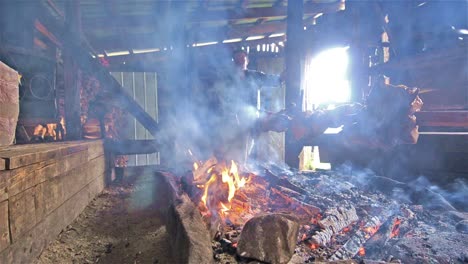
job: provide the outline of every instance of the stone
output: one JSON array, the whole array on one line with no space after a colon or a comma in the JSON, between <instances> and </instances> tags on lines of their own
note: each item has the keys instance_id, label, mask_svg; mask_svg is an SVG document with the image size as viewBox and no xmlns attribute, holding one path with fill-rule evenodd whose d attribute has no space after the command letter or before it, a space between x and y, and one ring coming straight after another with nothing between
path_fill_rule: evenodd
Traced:
<instances>
[{"instance_id":1,"label":"stone","mask_svg":"<svg viewBox=\"0 0 468 264\"><path fill-rule=\"evenodd\" d=\"M297 219L291 216L282 214L269 214L252 218L246 223L241 233L237 247L237 254L242 257L261 261L274 264L279 264L288 263L292 256L293 256L296 245L299 228L299 225Z\"/></svg>"},{"instance_id":2,"label":"stone","mask_svg":"<svg viewBox=\"0 0 468 264\"><path fill-rule=\"evenodd\" d=\"M171 236L170 242L174 257L176 258L174 263L185 263L189 264L208 263L206 264L213 263L213 254L211 242L208 229L203 222L202 217L197 208L186 194L182 194L175 204L171 205L168 211L166 227Z\"/></svg>"}]
</instances>

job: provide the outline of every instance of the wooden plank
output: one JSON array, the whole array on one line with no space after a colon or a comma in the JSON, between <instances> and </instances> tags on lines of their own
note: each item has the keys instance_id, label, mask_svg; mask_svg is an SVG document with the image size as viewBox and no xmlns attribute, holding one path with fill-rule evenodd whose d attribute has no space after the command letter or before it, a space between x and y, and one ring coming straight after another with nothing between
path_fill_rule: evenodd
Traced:
<instances>
[{"instance_id":1,"label":"wooden plank","mask_svg":"<svg viewBox=\"0 0 468 264\"><path fill-rule=\"evenodd\" d=\"M35 163L47 160L54 159L59 155L59 150L45 146L30 148L21 150L17 150L13 148L8 150L2 151L0 153L1 158L5 159L6 163L6 169L10 170L13 169L29 165Z\"/></svg>"},{"instance_id":2,"label":"wooden plank","mask_svg":"<svg viewBox=\"0 0 468 264\"><path fill-rule=\"evenodd\" d=\"M92 180L98 175L102 175L106 170L106 163L104 155L99 157L92 160L87 163L85 168L76 168L66 173L63 177L62 182L62 186L64 195L64 199L67 199L76 193L84 186Z\"/></svg>"},{"instance_id":3,"label":"wooden plank","mask_svg":"<svg viewBox=\"0 0 468 264\"><path fill-rule=\"evenodd\" d=\"M42 219L58 206L78 192L96 178L100 175L104 175L105 169L105 158L102 156L91 161L83 168L80 166L71 170L61 176L35 186L15 195L10 195L9 201L11 226L13 242L22 234L32 228L36 223Z\"/></svg>"},{"instance_id":4,"label":"wooden plank","mask_svg":"<svg viewBox=\"0 0 468 264\"><path fill-rule=\"evenodd\" d=\"M146 111L158 122L158 104L157 81L157 74L155 73L146 73L146 81L147 97L146 95L147 101L147 106ZM152 153L148 154L148 164L156 164L159 162L158 161L157 157L158 153ZM152 135L147 133L147 139L155 139Z\"/></svg>"},{"instance_id":5,"label":"wooden plank","mask_svg":"<svg viewBox=\"0 0 468 264\"><path fill-rule=\"evenodd\" d=\"M0 157L6 161L6 169L14 169L30 165L36 163L52 159L58 159L65 156L85 150L90 146L102 144L102 141L95 141L89 142L81 141L76 143L72 142L48 143L41 144L21 145L0 149Z\"/></svg>"},{"instance_id":6,"label":"wooden plank","mask_svg":"<svg viewBox=\"0 0 468 264\"><path fill-rule=\"evenodd\" d=\"M34 188L31 188L19 194L14 196L10 196L9 201L8 199L10 212L9 217L10 221L11 233L12 242L15 243L22 234L34 227L36 223L35 208L35 192Z\"/></svg>"},{"instance_id":7,"label":"wooden plank","mask_svg":"<svg viewBox=\"0 0 468 264\"><path fill-rule=\"evenodd\" d=\"M10 177L10 175L11 171L0 171L0 202L1 202L8 199L8 190L7 188L8 184L8 180Z\"/></svg>"},{"instance_id":8,"label":"wooden plank","mask_svg":"<svg viewBox=\"0 0 468 264\"><path fill-rule=\"evenodd\" d=\"M135 100L147 113L146 100L146 85L145 74L143 73L134 73L135 94ZM142 140L146 139L146 135L144 127L139 123L137 123L136 126L136 139ZM145 165L147 164L147 160L146 155L138 155L137 153L136 158L136 165Z\"/></svg>"},{"instance_id":9,"label":"wooden plank","mask_svg":"<svg viewBox=\"0 0 468 264\"><path fill-rule=\"evenodd\" d=\"M468 133L462 133L440 134L428 134L421 132L419 137L417 147L421 147L425 146L435 152L443 153L444 152L461 152L468 153Z\"/></svg>"},{"instance_id":10,"label":"wooden plank","mask_svg":"<svg viewBox=\"0 0 468 264\"><path fill-rule=\"evenodd\" d=\"M58 207L97 177L104 174L105 168L104 164L105 160L103 156L101 158L97 158L87 164L83 170L83 166L79 166L59 176L53 178L48 181L39 184L23 192L23 193L33 191L34 195L34 208L30 208L30 210L34 216L35 221L38 222L45 218L49 214Z\"/></svg>"},{"instance_id":11,"label":"wooden plank","mask_svg":"<svg viewBox=\"0 0 468 264\"><path fill-rule=\"evenodd\" d=\"M122 76L123 84L122 84L126 92L134 98L134 88L135 90L133 79L134 73L124 72L123 71ZM127 127L125 132L126 138L131 139L136 139L135 127L136 125L136 119L132 116L127 115L127 120L125 121L129 124ZM128 165L131 166L135 166L136 164L136 157L135 155L131 155L129 156Z\"/></svg>"},{"instance_id":12,"label":"wooden plank","mask_svg":"<svg viewBox=\"0 0 468 264\"><path fill-rule=\"evenodd\" d=\"M160 144L154 140L121 140L117 141L110 141L106 143L106 149L112 152L116 155L123 155L144 154L155 153L161 148Z\"/></svg>"},{"instance_id":13,"label":"wooden plank","mask_svg":"<svg viewBox=\"0 0 468 264\"><path fill-rule=\"evenodd\" d=\"M82 151L57 159L53 159L16 169L11 171L11 174L8 180L8 195L11 196L15 195L38 184L62 174L75 168L81 168L86 165L88 155L86 151Z\"/></svg>"},{"instance_id":14,"label":"wooden plank","mask_svg":"<svg viewBox=\"0 0 468 264\"><path fill-rule=\"evenodd\" d=\"M99 141L97 142L92 144L88 146L88 161L89 161L96 158L97 157L104 155L104 143L103 141Z\"/></svg>"},{"instance_id":15,"label":"wooden plank","mask_svg":"<svg viewBox=\"0 0 468 264\"><path fill-rule=\"evenodd\" d=\"M459 110L461 111L423 111L416 113L417 120L418 126L435 127L463 127L468 128L468 111Z\"/></svg>"},{"instance_id":16,"label":"wooden plank","mask_svg":"<svg viewBox=\"0 0 468 264\"><path fill-rule=\"evenodd\" d=\"M9 229L8 214L8 201L2 201L4 202L0 202L0 252L9 246L11 242L10 239Z\"/></svg>"},{"instance_id":17,"label":"wooden plank","mask_svg":"<svg viewBox=\"0 0 468 264\"><path fill-rule=\"evenodd\" d=\"M287 17L287 7L274 7L252 8L224 10L206 10L202 12L195 12L189 15L188 23L197 23L211 21L233 21L249 19L275 17ZM113 18L116 20L116 24L110 24L106 16L103 16L87 19L83 21L83 27L88 29L97 27L112 30L108 28L112 26L123 27L151 27L158 21L157 16L161 14L156 14L154 15L138 15L137 17L134 15L122 15L117 18ZM344 1L334 1L330 3L315 3L309 2L304 4L304 14L311 15L321 13L329 13L336 12L340 10L344 10Z\"/></svg>"},{"instance_id":18,"label":"wooden plank","mask_svg":"<svg viewBox=\"0 0 468 264\"><path fill-rule=\"evenodd\" d=\"M62 177L57 177L49 181L40 184L35 187L36 206L36 210L35 215L38 222L40 221L65 202L65 196L63 188L63 179L66 177L60 176Z\"/></svg>"},{"instance_id":19,"label":"wooden plank","mask_svg":"<svg viewBox=\"0 0 468 264\"><path fill-rule=\"evenodd\" d=\"M44 220L39 222L35 227L27 232L8 248L0 253L0 263L32 263L50 243L54 241L59 233L78 216L95 196L103 190L104 186L104 175L99 175L97 178L84 187L77 193L56 209L51 212Z\"/></svg>"}]
</instances>

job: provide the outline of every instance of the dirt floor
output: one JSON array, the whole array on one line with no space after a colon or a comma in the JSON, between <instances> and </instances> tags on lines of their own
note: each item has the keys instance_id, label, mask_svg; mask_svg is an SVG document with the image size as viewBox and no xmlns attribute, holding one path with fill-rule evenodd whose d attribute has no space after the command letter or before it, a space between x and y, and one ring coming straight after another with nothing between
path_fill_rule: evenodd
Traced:
<instances>
[{"instance_id":1,"label":"dirt floor","mask_svg":"<svg viewBox=\"0 0 468 264\"><path fill-rule=\"evenodd\" d=\"M152 169L147 167L135 170L129 173L123 182L106 188L102 193L91 202L78 218L65 229L58 237L42 254L39 258L38 263L42 264L59 263L171 263L170 249L163 215L160 211L162 204L157 196L157 183L154 179Z\"/></svg>"}]
</instances>

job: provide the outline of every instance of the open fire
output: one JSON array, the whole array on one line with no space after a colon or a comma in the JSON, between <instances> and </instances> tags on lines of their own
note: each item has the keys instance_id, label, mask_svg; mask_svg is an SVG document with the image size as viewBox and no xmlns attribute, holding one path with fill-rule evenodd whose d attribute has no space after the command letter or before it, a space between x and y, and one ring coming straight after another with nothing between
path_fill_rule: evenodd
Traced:
<instances>
[{"instance_id":1,"label":"open fire","mask_svg":"<svg viewBox=\"0 0 468 264\"><path fill-rule=\"evenodd\" d=\"M214 255L218 263L236 263L245 261L245 257L259 259L254 255L241 255L238 248L243 237L252 234L244 234L246 225L251 220L263 215L275 214L290 215L299 225L298 233L294 243L295 251L290 263L304 263L316 261L331 261L355 259L361 261L377 260L382 261L407 261L414 258L418 261L428 257L417 255L417 250L409 251L406 245L408 239L415 239L415 231L422 240L432 239L430 230L439 229L443 232L439 216L431 218L429 213L421 209L421 205L411 205L374 189L370 190L369 186L381 185L382 177L371 176L364 182L358 177L337 171L300 173L274 168L255 169L256 173L246 172L244 167L233 161L218 161L215 157L203 162L197 161L193 163L193 170L190 176L191 182L187 188L193 187L190 192L192 199L196 203L212 236ZM266 249L276 241L265 241L257 236ZM456 241L467 235L458 233L454 235ZM447 207L433 213L438 215L444 210L451 210ZM386 185L393 183L399 188L402 187L389 179ZM436 254L431 257L440 262L440 256ZM456 225L454 221L444 216L446 221ZM252 251L262 251L262 248L253 248ZM451 253L459 257L463 255L458 256L454 248ZM418 195L425 195L423 190Z\"/></svg>"},{"instance_id":2,"label":"open fire","mask_svg":"<svg viewBox=\"0 0 468 264\"><path fill-rule=\"evenodd\" d=\"M213 157L203 162L197 161L193 163L193 172L181 178L181 186L197 205L213 240L214 258L219 263L242 263L254 260L269 263L307 263L317 261L325 262L347 260L355 260L366 263L393 262L430 263L450 263L468 261L468 254L463 242L468 240L467 230L468 215L459 212L440 195L425 187L400 182L363 171L356 173L346 167L329 171L309 172L300 172L273 165L248 164L255 170L254 174L236 162L219 160ZM347 106L324 112L317 111L309 115L289 109L269 116L259 121L258 130L263 131L282 131L291 130L297 140L314 137L322 133L325 128L340 124L349 124L343 139L344 147L387 149L399 144L414 144L418 138L418 127L413 114L421 109L422 103L418 96L418 90L402 86L381 85L374 87L366 106ZM387 113L396 113L388 118Z\"/></svg>"},{"instance_id":3,"label":"open fire","mask_svg":"<svg viewBox=\"0 0 468 264\"><path fill-rule=\"evenodd\" d=\"M38 124L38 125L34 127L33 134L30 141L33 142L39 143L40 142L50 142L64 140L65 133L65 129L64 118L61 118L60 122L54 123L50 123Z\"/></svg>"},{"instance_id":4,"label":"open fire","mask_svg":"<svg viewBox=\"0 0 468 264\"><path fill-rule=\"evenodd\" d=\"M232 212L241 210L244 208L233 208L233 199L237 191L245 186L249 179L250 178L239 175L238 165L232 160L228 166L225 162L218 162L215 157L203 163L198 162L194 162L193 167L193 182L202 190L201 203L202 210L211 216L225 218Z\"/></svg>"}]
</instances>

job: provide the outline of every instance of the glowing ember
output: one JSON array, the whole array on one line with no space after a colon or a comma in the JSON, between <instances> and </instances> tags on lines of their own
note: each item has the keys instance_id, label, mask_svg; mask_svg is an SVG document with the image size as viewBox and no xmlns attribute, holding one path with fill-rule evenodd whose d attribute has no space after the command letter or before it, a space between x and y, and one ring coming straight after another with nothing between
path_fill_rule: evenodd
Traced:
<instances>
[{"instance_id":1,"label":"glowing ember","mask_svg":"<svg viewBox=\"0 0 468 264\"><path fill-rule=\"evenodd\" d=\"M364 247L360 247L358 253L360 256L365 256L366 252L365 253L365 248Z\"/></svg>"},{"instance_id":2,"label":"glowing ember","mask_svg":"<svg viewBox=\"0 0 468 264\"><path fill-rule=\"evenodd\" d=\"M390 239L391 238L395 237L399 235L399 228L401 223L401 219L397 218L396 218L393 225L392 231L390 235Z\"/></svg>"},{"instance_id":3,"label":"glowing ember","mask_svg":"<svg viewBox=\"0 0 468 264\"><path fill-rule=\"evenodd\" d=\"M311 244L310 245L310 249L314 250L318 248L319 247L318 244L313 243Z\"/></svg>"}]
</instances>

